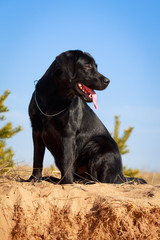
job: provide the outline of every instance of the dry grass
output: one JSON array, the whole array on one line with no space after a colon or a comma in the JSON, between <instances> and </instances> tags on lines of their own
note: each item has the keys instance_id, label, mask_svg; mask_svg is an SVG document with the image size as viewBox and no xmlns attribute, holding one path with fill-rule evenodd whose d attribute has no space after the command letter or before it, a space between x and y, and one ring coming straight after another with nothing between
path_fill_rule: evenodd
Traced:
<instances>
[{"instance_id":1,"label":"dry grass","mask_svg":"<svg viewBox=\"0 0 160 240\"><path fill-rule=\"evenodd\" d=\"M160 185L160 173L158 172L141 172L140 174L140 178L141 177L146 180L148 184L155 185Z\"/></svg>"},{"instance_id":2,"label":"dry grass","mask_svg":"<svg viewBox=\"0 0 160 240\"><path fill-rule=\"evenodd\" d=\"M12 180L17 180L21 178L26 179L28 179L31 175L32 171L32 167L25 165L21 166L16 166L12 168L7 172L0 177L0 181L2 181L3 177L6 177ZM160 183L160 173L158 172L141 172L136 176L139 177L140 177L146 180L148 184L155 185L159 185ZM59 178L60 178L60 171L52 166L50 168L48 167L44 167L43 172L43 176L53 176Z\"/></svg>"},{"instance_id":3,"label":"dry grass","mask_svg":"<svg viewBox=\"0 0 160 240\"><path fill-rule=\"evenodd\" d=\"M20 166L22 165L18 166L15 166L9 169L9 171L8 171L2 175L0 175L0 182L2 182L4 178L5 179L15 180L17 181L21 179L25 179L26 180L31 176L32 172L32 167L31 167L27 165ZM60 173L58 169L52 167L48 168L49 167L44 167L43 171L43 175L46 176L53 176L61 178L60 177Z\"/></svg>"}]
</instances>

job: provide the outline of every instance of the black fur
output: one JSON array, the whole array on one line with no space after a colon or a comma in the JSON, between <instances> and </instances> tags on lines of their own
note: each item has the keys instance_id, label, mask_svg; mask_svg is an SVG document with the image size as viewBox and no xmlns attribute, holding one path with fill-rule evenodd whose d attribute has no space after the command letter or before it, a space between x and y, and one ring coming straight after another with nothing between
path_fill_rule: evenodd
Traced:
<instances>
[{"instance_id":1,"label":"black fur","mask_svg":"<svg viewBox=\"0 0 160 240\"><path fill-rule=\"evenodd\" d=\"M33 172L28 181L38 181L42 179L43 159L46 146L54 157L57 166L61 173L61 178L59 182L62 184L72 184L74 180L81 178L106 183L120 183L134 181L141 183L147 183L142 179L125 178L122 173L122 163L119 149L116 143L113 139L108 131L88 105L85 103L93 101L87 94L83 93L78 86L78 83L83 84L91 89L103 90L109 85L109 80L97 71L97 66L94 60L89 54L77 50L75 51L68 51L63 53L58 56L41 79L37 83L35 92L33 94L29 107L29 115L31 120L33 132L34 153ZM54 114L58 115L49 116Z\"/></svg>"}]
</instances>

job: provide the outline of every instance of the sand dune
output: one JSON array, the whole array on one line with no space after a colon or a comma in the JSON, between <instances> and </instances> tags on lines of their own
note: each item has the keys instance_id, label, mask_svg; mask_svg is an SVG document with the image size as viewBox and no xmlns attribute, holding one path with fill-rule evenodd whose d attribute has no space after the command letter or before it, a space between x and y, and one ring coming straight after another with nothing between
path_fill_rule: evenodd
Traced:
<instances>
[{"instance_id":1,"label":"sand dune","mask_svg":"<svg viewBox=\"0 0 160 240\"><path fill-rule=\"evenodd\" d=\"M56 185L47 182L37 183L22 183L11 180L3 180L0 184L0 239L7 240L13 239L14 240L42 240L62 239L81 240L90 239L94 240L105 239L129 239L127 240L136 239L160 239L160 185L155 186L151 185L118 185L102 184L98 183L90 185L72 184L74 185Z\"/></svg>"}]
</instances>

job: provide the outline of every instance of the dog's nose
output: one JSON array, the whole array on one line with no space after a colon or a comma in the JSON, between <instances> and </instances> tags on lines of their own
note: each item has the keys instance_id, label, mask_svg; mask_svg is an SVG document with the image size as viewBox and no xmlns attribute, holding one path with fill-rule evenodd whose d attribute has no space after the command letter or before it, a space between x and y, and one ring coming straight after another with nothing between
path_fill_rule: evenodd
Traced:
<instances>
[{"instance_id":1,"label":"dog's nose","mask_svg":"<svg viewBox=\"0 0 160 240\"><path fill-rule=\"evenodd\" d=\"M106 85L107 85L111 82L110 81L108 78L104 78L104 80L103 80L105 84Z\"/></svg>"}]
</instances>

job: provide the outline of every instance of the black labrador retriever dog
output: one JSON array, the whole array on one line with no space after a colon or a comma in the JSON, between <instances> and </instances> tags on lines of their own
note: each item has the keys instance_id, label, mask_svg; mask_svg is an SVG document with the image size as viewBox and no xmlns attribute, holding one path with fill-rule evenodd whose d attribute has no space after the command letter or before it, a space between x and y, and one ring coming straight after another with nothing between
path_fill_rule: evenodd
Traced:
<instances>
[{"instance_id":1,"label":"black labrador retriever dog","mask_svg":"<svg viewBox=\"0 0 160 240\"><path fill-rule=\"evenodd\" d=\"M26 181L41 181L42 177L43 162L45 146L55 158L55 162L61 173L61 179L56 180L63 184L72 184L74 180L80 179L84 179L106 183L119 183L135 181L139 183L147 183L142 179L125 178L122 173L122 165L121 156L117 145L108 131L96 115L87 104L86 102L93 102L96 109L97 107L97 102L95 90L104 90L108 85L110 80L97 71L97 66L94 59L87 53L78 50L65 52L59 55L52 64L36 85L29 107L29 114L31 121L33 132L34 155L33 171L31 177Z\"/></svg>"}]
</instances>

